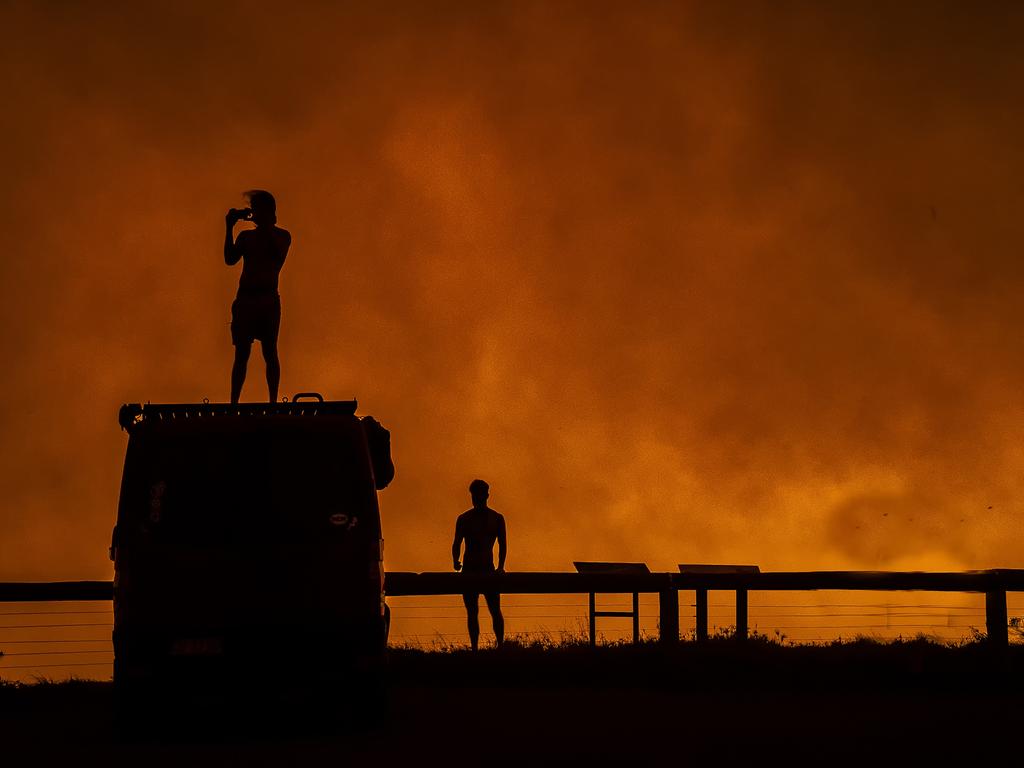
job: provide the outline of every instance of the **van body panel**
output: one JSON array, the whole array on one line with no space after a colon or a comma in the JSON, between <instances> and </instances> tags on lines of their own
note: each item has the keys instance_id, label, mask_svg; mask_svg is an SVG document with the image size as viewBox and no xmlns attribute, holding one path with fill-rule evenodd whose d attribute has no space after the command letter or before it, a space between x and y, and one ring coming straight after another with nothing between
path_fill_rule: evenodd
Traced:
<instances>
[{"instance_id":1,"label":"van body panel","mask_svg":"<svg viewBox=\"0 0 1024 768\"><path fill-rule=\"evenodd\" d=\"M383 652L385 641L380 517L371 456L359 417L327 408L313 415L276 411L264 414L213 412L203 417L202 406L190 406L188 418L168 418L168 406L159 406L159 418L146 419L144 405L141 416L131 420L112 552L115 564L114 610L115 681L196 671L202 676L214 668L251 669L251 665L297 659L323 670Z\"/></svg>"}]
</instances>

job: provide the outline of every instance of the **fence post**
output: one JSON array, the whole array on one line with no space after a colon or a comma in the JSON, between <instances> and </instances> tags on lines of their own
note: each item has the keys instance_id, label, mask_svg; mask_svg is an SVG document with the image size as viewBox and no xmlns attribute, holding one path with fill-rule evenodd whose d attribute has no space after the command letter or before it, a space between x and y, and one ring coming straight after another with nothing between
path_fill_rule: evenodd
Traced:
<instances>
[{"instance_id":1,"label":"fence post","mask_svg":"<svg viewBox=\"0 0 1024 768\"><path fill-rule=\"evenodd\" d=\"M708 638L708 590L704 588L698 588L696 591L696 637L697 641L706 641Z\"/></svg>"},{"instance_id":2,"label":"fence post","mask_svg":"<svg viewBox=\"0 0 1024 768\"><path fill-rule=\"evenodd\" d=\"M659 592L659 618L660 642L664 644L677 644L679 640L679 613L678 590L674 589L668 589Z\"/></svg>"},{"instance_id":3,"label":"fence post","mask_svg":"<svg viewBox=\"0 0 1024 768\"><path fill-rule=\"evenodd\" d=\"M1006 596L1006 590L991 590L986 593L986 624L988 641L993 648L1004 648L1008 646L1008 620Z\"/></svg>"},{"instance_id":4,"label":"fence post","mask_svg":"<svg viewBox=\"0 0 1024 768\"><path fill-rule=\"evenodd\" d=\"M635 592L632 595L632 617L633 643L637 645L640 641L639 622L639 594Z\"/></svg>"},{"instance_id":5,"label":"fence post","mask_svg":"<svg viewBox=\"0 0 1024 768\"><path fill-rule=\"evenodd\" d=\"M595 614L596 606L595 593L590 591L589 596L589 640L591 648L596 646L596 619Z\"/></svg>"},{"instance_id":6,"label":"fence post","mask_svg":"<svg viewBox=\"0 0 1024 768\"><path fill-rule=\"evenodd\" d=\"M736 638L740 640L746 640L748 636L748 595L746 589L736 589Z\"/></svg>"}]
</instances>

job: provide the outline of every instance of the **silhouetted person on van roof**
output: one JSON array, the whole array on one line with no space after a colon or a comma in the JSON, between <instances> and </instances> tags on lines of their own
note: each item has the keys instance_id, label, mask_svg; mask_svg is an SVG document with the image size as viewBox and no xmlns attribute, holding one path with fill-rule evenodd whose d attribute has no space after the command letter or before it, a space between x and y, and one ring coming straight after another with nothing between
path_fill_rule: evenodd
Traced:
<instances>
[{"instance_id":1,"label":"silhouetted person on van roof","mask_svg":"<svg viewBox=\"0 0 1024 768\"><path fill-rule=\"evenodd\" d=\"M507 551L506 527L504 517L487 506L489 487L485 481L476 478L469 486L473 507L460 515L457 520L452 551L454 570L469 574L503 572ZM478 603L480 593L464 593L463 598L467 613L468 627L472 649L477 651L479 634ZM485 598L491 617L497 645L502 645L504 636L504 623L500 605L500 592L485 593ZM496 570L493 561L493 547L496 539L499 546L498 565ZM460 565L461 548L465 540L465 555Z\"/></svg>"},{"instance_id":2,"label":"silhouetted person on van roof","mask_svg":"<svg viewBox=\"0 0 1024 768\"><path fill-rule=\"evenodd\" d=\"M231 403L237 403L240 397L253 341L259 339L265 364L270 403L276 402L280 376L280 364L277 351L277 341L280 323L280 300L278 292L278 277L291 243L291 236L288 231L276 226L276 202L271 193L263 190L252 190L244 194L251 208L241 210L230 209L226 217L226 234L224 248L225 264L232 266L242 259L243 263L237 296L232 305L231 332L235 355L231 376ZM250 220L256 225L255 229L242 230L235 239L232 228L240 220Z\"/></svg>"}]
</instances>

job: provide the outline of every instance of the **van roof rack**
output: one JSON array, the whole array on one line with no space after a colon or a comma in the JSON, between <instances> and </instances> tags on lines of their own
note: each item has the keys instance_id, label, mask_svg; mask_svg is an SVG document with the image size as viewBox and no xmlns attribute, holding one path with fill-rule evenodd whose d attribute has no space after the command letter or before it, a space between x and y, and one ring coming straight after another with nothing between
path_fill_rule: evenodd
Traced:
<instances>
[{"instance_id":1,"label":"van roof rack","mask_svg":"<svg viewBox=\"0 0 1024 768\"><path fill-rule=\"evenodd\" d=\"M354 415L357 408L357 400L325 401L320 395L313 393L300 393L291 400L278 403L251 403L239 404L202 402L198 403L168 404L123 404L119 410L118 421L121 428L127 431L140 424L182 421L188 420L270 416L295 416L306 417L336 415Z\"/></svg>"}]
</instances>

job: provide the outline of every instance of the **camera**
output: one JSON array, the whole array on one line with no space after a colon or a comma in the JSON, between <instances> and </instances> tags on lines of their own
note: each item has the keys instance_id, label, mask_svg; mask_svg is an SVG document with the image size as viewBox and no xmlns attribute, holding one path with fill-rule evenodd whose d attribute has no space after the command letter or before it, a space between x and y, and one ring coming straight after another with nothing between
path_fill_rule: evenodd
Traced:
<instances>
[{"instance_id":1,"label":"camera","mask_svg":"<svg viewBox=\"0 0 1024 768\"><path fill-rule=\"evenodd\" d=\"M231 209L230 213L235 220L252 220L253 212L251 208L246 208L244 209Z\"/></svg>"}]
</instances>

